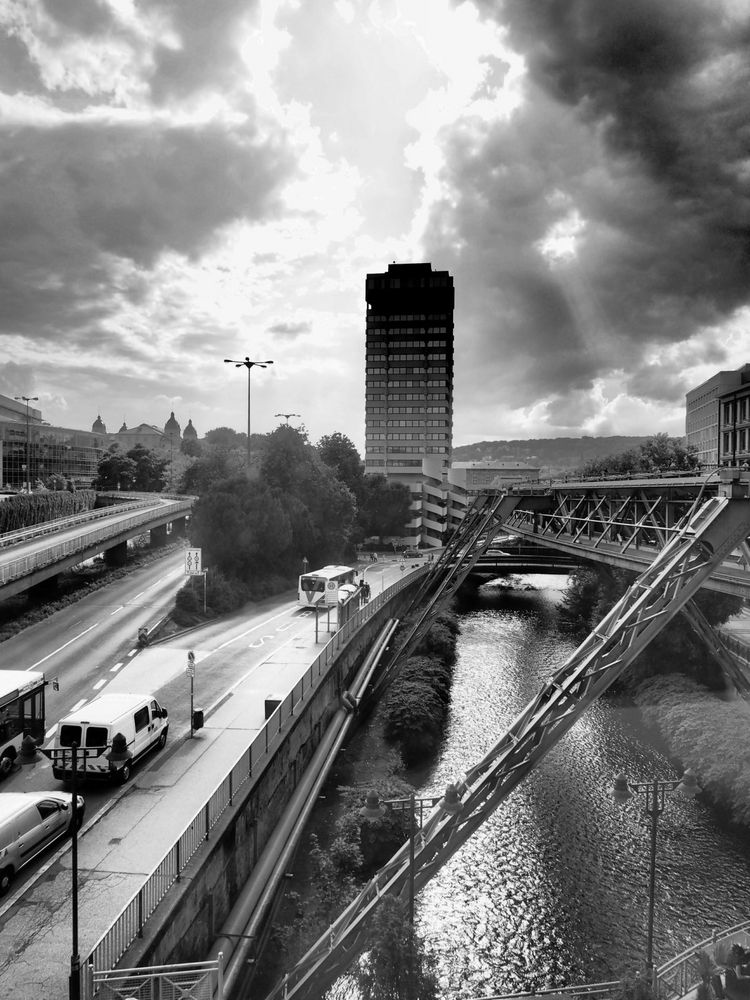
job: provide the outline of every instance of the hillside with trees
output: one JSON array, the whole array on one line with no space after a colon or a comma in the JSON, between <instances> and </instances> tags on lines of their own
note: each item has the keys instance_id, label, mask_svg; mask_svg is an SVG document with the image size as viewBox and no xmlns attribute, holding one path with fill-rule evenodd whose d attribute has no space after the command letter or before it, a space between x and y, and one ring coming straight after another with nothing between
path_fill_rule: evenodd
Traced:
<instances>
[{"instance_id":1,"label":"hillside with trees","mask_svg":"<svg viewBox=\"0 0 750 1000\"><path fill-rule=\"evenodd\" d=\"M452 455L454 461L484 461L517 462L541 468L544 477L569 474L582 467L591 461L637 448L649 439L645 436L611 436L607 437L569 437L517 440L506 440L484 441L454 448Z\"/></svg>"}]
</instances>

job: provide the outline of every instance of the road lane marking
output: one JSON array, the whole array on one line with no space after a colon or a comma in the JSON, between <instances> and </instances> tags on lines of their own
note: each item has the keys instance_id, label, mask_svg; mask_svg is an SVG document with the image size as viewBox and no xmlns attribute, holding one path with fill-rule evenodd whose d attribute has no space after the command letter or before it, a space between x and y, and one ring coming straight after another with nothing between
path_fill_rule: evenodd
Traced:
<instances>
[{"instance_id":1,"label":"road lane marking","mask_svg":"<svg viewBox=\"0 0 750 1000\"><path fill-rule=\"evenodd\" d=\"M141 591L141 592L137 594L129 600L133 601L136 600L142 596L145 592L146 591Z\"/></svg>"},{"instance_id":2,"label":"road lane marking","mask_svg":"<svg viewBox=\"0 0 750 1000\"><path fill-rule=\"evenodd\" d=\"M210 651L208 655L217 652L236 641L241 639L260 628L265 627L270 623L290 613L295 607L291 607L254 626L242 633L216 647Z\"/></svg>"},{"instance_id":3,"label":"road lane marking","mask_svg":"<svg viewBox=\"0 0 750 1000\"><path fill-rule=\"evenodd\" d=\"M110 670L110 672L116 672L123 666L123 662L122 661L120 662L115 664Z\"/></svg>"},{"instance_id":4,"label":"road lane marking","mask_svg":"<svg viewBox=\"0 0 750 1000\"><path fill-rule=\"evenodd\" d=\"M88 700L86 697L75 704L70 711L71 713L75 712L86 704Z\"/></svg>"},{"instance_id":5,"label":"road lane marking","mask_svg":"<svg viewBox=\"0 0 750 1000\"><path fill-rule=\"evenodd\" d=\"M134 656L136 654L137 650L135 647L128 652L127 656L130 657Z\"/></svg>"},{"instance_id":6,"label":"road lane marking","mask_svg":"<svg viewBox=\"0 0 750 1000\"><path fill-rule=\"evenodd\" d=\"M96 690L100 689L106 682L106 679L102 679L100 680L94 684L93 689Z\"/></svg>"},{"instance_id":7,"label":"road lane marking","mask_svg":"<svg viewBox=\"0 0 750 1000\"><path fill-rule=\"evenodd\" d=\"M116 615L119 611L123 610L124 606L121 606L116 609L110 613L110 616Z\"/></svg>"},{"instance_id":8,"label":"road lane marking","mask_svg":"<svg viewBox=\"0 0 750 1000\"><path fill-rule=\"evenodd\" d=\"M85 635L93 629L98 626L98 622L90 626L82 632L75 636L59 647L38 661L27 668L26 667L26 672L34 669L58 653L77 640Z\"/></svg>"}]
</instances>

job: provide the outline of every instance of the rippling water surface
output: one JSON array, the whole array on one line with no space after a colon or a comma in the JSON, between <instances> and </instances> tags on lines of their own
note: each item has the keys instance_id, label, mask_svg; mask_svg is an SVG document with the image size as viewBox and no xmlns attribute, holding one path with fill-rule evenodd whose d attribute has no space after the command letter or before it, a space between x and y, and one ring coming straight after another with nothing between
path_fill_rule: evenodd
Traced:
<instances>
[{"instance_id":1,"label":"rippling water surface","mask_svg":"<svg viewBox=\"0 0 750 1000\"><path fill-rule=\"evenodd\" d=\"M442 982L451 996L469 997L610 979L634 973L645 954L649 848L649 823L639 798L621 807L607 795L614 775L623 770L633 779L677 777L659 741L643 729L636 712L622 701L607 698L595 704L420 894L417 909L420 929L438 959ZM450 719L442 754L421 787L422 794L439 792L487 752L549 675L564 662L577 643L559 629L557 609L565 579L539 576L515 581L534 589L485 588L463 613ZM750 901L750 848L741 837L722 831L707 806L670 796L659 824L654 958L659 964L712 931L746 918Z\"/></svg>"}]
</instances>

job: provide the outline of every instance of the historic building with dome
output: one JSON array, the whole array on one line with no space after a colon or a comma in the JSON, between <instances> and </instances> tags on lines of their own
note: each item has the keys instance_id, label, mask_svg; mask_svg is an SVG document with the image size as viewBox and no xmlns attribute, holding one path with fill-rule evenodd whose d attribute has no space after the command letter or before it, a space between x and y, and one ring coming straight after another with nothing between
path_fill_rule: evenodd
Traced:
<instances>
[{"instance_id":1,"label":"historic building with dome","mask_svg":"<svg viewBox=\"0 0 750 1000\"><path fill-rule=\"evenodd\" d=\"M0 395L0 489L14 489L39 488L54 475L81 487L89 487L97 474L98 464L115 443L123 454L139 444L148 449L162 452L163 457L173 458L184 440L197 440L198 434L189 418L183 433L173 410L163 428L144 422L129 428L124 420L118 432L109 432L99 412L89 431L54 426L44 421L41 410L13 398Z\"/></svg>"}]
</instances>

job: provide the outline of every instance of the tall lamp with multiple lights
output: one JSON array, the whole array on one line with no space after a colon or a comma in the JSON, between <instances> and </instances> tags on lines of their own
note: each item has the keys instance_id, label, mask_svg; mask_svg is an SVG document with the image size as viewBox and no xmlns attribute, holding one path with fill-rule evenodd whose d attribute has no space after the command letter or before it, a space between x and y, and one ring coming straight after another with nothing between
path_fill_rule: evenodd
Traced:
<instances>
[{"instance_id":1,"label":"tall lamp with multiple lights","mask_svg":"<svg viewBox=\"0 0 750 1000\"><path fill-rule=\"evenodd\" d=\"M224 359L224 363L234 364L238 368L243 366L247 368L248 380L247 411L247 474L250 475L251 459L251 371L252 367L257 366L264 368L274 363L270 360L264 361L255 361L246 356L243 361L238 362L232 359Z\"/></svg>"},{"instance_id":2,"label":"tall lamp with multiple lights","mask_svg":"<svg viewBox=\"0 0 750 1000\"><path fill-rule=\"evenodd\" d=\"M642 795L645 801L644 811L650 818L650 855L648 921L646 963L649 982L654 988L656 972L653 959L654 916L658 819L664 810L666 794L672 791L683 797L694 798L700 791L693 769L687 769L679 780L660 780L656 778L646 781L629 782L625 774L621 773L615 778L610 794L617 803L624 803L638 795Z\"/></svg>"},{"instance_id":3,"label":"tall lamp with multiple lights","mask_svg":"<svg viewBox=\"0 0 750 1000\"><path fill-rule=\"evenodd\" d=\"M297 413L276 413L275 416L278 417L284 417L287 424L288 424L291 417L295 417L300 418L301 415Z\"/></svg>"},{"instance_id":4,"label":"tall lamp with multiple lights","mask_svg":"<svg viewBox=\"0 0 750 1000\"><path fill-rule=\"evenodd\" d=\"M31 494L31 460L30 437L30 422L29 403L32 401L38 401L38 397L27 397L22 395L13 398L18 401L24 401L26 406L26 480L27 492Z\"/></svg>"}]
</instances>

